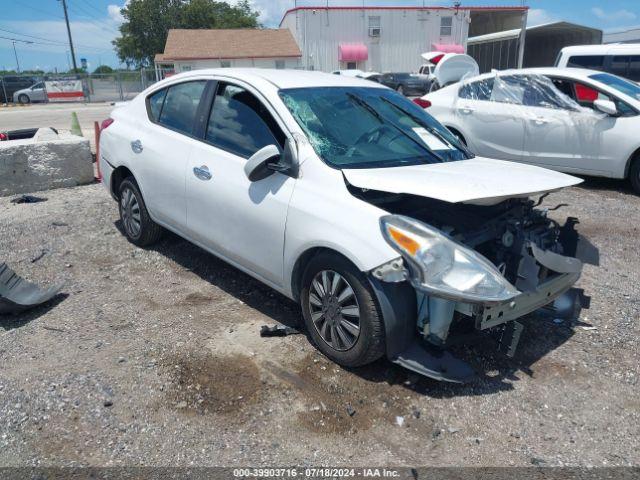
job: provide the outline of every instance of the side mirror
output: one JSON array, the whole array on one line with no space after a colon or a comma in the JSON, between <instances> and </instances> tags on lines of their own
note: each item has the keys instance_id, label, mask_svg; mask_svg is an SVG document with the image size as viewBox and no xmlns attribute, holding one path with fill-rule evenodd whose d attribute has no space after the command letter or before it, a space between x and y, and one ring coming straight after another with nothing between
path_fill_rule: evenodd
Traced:
<instances>
[{"instance_id":1,"label":"side mirror","mask_svg":"<svg viewBox=\"0 0 640 480\"><path fill-rule=\"evenodd\" d=\"M594 108L599 111L606 114L611 116L615 116L619 114L619 113L615 104L613 101L601 99L596 99L594 102Z\"/></svg>"},{"instance_id":2,"label":"side mirror","mask_svg":"<svg viewBox=\"0 0 640 480\"><path fill-rule=\"evenodd\" d=\"M253 154L247 161L244 167L244 171L249 181L253 182L261 180L271 175L274 170L269 168L269 164L276 163L279 159L281 154L277 146L273 145L267 145Z\"/></svg>"}]
</instances>

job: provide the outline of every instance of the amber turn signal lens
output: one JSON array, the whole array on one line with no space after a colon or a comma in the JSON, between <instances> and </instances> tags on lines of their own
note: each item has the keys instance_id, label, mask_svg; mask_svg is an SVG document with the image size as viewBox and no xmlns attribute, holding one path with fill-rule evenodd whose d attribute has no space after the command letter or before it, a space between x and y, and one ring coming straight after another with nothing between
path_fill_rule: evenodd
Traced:
<instances>
[{"instance_id":1,"label":"amber turn signal lens","mask_svg":"<svg viewBox=\"0 0 640 480\"><path fill-rule=\"evenodd\" d=\"M401 247L413 256L416 254L420 246L418 242L407 235L400 230L392 226L387 226L389 234L394 241Z\"/></svg>"}]
</instances>

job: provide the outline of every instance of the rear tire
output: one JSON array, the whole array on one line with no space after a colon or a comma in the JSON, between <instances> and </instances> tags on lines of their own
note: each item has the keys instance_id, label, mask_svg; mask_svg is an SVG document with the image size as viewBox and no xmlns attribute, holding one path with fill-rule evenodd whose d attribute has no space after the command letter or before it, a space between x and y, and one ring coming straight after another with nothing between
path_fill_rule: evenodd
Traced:
<instances>
[{"instance_id":1,"label":"rear tire","mask_svg":"<svg viewBox=\"0 0 640 480\"><path fill-rule=\"evenodd\" d=\"M118 200L120 215L124 232L128 240L139 247L143 247L151 245L159 240L162 234L162 228L152 220L148 213L145 203L137 185L133 177L128 177L120 184Z\"/></svg>"},{"instance_id":2,"label":"rear tire","mask_svg":"<svg viewBox=\"0 0 640 480\"><path fill-rule=\"evenodd\" d=\"M640 154L634 160L630 168L629 173L629 179L633 189L636 194L640 195Z\"/></svg>"},{"instance_id":3,"label":"rear tire","mask_svg":"<svg viewBox=\"0 0 640 480\"><path fill-rule=\"evenodd\" d=\"M23 105L25 105L30 103L30 98L29 96L25 94L21 94L18 98L18 102Z\"/></svg>"},{"instance_id":4,"label":"rear tire","mask_svg":"<svg viewBox=\"0 0 640 480\"><path fill-rule=\"evenodd\" d=\"M303 274L300 301L306 328L311 339L317 348L331 360L346 367L357 367L373 362L382 356L385 351L384 324L372 288L364 274L345 258L337 254L329 252L322 252L310 260Z\"/></svg>"}]
</instances>

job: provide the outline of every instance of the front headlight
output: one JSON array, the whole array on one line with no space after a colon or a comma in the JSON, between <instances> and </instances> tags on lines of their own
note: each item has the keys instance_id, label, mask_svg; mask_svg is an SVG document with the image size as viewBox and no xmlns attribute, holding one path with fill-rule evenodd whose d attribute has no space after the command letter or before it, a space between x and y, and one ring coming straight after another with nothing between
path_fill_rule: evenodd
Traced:
<instances>
[{"instance_id":1,"label":"front headlight","mask_svg":"<svg viewBox=\"0 0 640 480\"><path fill-rule=\"evenodd\" d=\"M412 275L412 282L416 288L426 291L440 297L477 303L497 303L506 301L520 294L518 290L506 280L496 267L486 258L467 247L456 242L438 230L408 217L396 215L389 215L381 218L381 228L386 241L401 254L411 267Z\"/></svg>"}]
</instances>

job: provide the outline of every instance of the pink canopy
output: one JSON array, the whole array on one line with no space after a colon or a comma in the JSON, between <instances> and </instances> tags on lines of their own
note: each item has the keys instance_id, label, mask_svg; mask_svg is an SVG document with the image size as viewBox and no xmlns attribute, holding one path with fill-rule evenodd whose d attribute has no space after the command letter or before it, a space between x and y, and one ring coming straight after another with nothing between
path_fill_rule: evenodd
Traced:
<instances>
[{"instance_id":1,"label":"pink canopy","mask_svg":"<svg viewBox=\"0 0 640 480\"><path fill-rule=\"evenodd\" d=\"M444 44L432 43L432 47L434 51L438 51L446 53L453 53L464 54L465 50L463 46L458 44Z\"/></svg>"},{"instance_id":2,"label":"pink canopy","mask_svg":"<svg viewBox=\"0 0 640 480\"><path fill-rule=\"evenodd\" d=\"M368 59L368 51L367 46L361 43L354 43L350 44L339 44L339 61L350 62L359 61L363 61Z\"/></svg>"}]
</instances>

